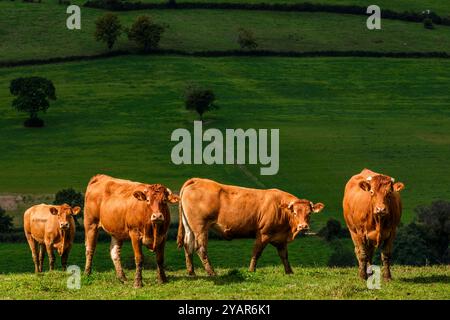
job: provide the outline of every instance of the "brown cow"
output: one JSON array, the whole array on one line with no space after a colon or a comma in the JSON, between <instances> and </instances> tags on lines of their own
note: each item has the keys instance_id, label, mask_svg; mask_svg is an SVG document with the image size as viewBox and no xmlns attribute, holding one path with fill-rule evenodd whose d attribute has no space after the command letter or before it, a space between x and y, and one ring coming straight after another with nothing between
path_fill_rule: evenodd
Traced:
<instances>
[{"instance_id":1,"label":"brown cow","mask_svg":"<svg viewBox=\"0 0 450 320\"><path fill-rule=\"evenodd\" d=\"M382 252L381 257L383 265L383 277L387 280L391 280L390 263L393 242L396 234L396 229L400 222L402 207L401 199L399 192L404 188L404 184L400 182L394 183L394 179L388 176L374 172L368 169L364 169L359 174L352 176L346 185L343 201L343 209L344 217L352 238L355 248L355 252L359 265L359 274L362 279L368 279L367 268L372 262L373 255L376 248L380 247Z\"/></svg>"},{"instance_id":2,"label":"brown cow","mask_svg":"<svg viewBox=\"0 0 450 320\"><path fill-rule=\"evenodd\" d=\"M300 199L286 192L277 189L261 190L221 184L208 179L192 178L185 182L180 192L179 214L178 247L185 246L186 265L189 275L195 275L192 261L194 248L196 250L208 275L215 275L207 254L208 229L212 228L228 240L235 238L256 238L249 270L255 271L257 261L266 245L270 243L276 247L287 274L293 273L288 260L287 243L293 240L299 232L306 231L309 227L310 213L321 211L325 206L321 203L314 204L308 200Z\"/></svg>"},{"instance_id":3,"label":"brown cow","mask_svg":"<svg viewBox=\"0 0 450 320\"><path fill-rule=\"evenodd\" d=\"M73 208L66 204L60 205L52 205L40 204L27 209L24 214L24 229L27 240L31 250L36 273L43 271L44 247L48 253L49 261L49 266L50 270L54 270L54 263L55 259L53 250L56 249L61 258L62 268L66 271L68 257L72 246L75 234L75 224L73 216L78 214L82 208L77 206ZM39 244L39 257L37 254L37 244Z\"/></svg>"},{"instance_id":4,"label":"brown cow","mask_svg":"<svg viewBox=\"0 0 450 320\"><path fill-rule=\"evenodd\" d=\"M85 274L91 274L92 260L96 245L98 229L102 227L111 237L110 254L115 267L117 277L124 283L126 278L121 265L120 254L123 241L131 238L135 258L136 270L134 285L137 288L142 287L142 265L143 261L142 248L143 244L156 253L158 282L166 282L166 277L164 269L164 251L170 220L170 213L167 203L177 203L179 198L167 188L160 184L148 184L113 178L106 175L95 175L89 182L85 196L85 214L84 219L86 254Z\"/></svg>"}]
</instances>

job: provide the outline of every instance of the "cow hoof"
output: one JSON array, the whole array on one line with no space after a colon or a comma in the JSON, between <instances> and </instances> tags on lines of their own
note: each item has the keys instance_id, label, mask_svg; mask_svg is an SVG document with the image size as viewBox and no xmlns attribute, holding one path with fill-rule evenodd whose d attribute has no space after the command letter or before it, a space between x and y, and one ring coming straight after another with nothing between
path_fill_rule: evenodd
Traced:
<instances>
[{"instance_id":1,"label":"cow hoof","mask_svg":"<svg viewBox=\"0 0 450 320\"><path fill-rule=\"evenodd\" d=\"M163 277L165 278L158 278L157 280L159 284L162 284L167 283L167 278Z\"/></svg>"},{"instance_id":2,"label":"cow hoof","mask_svg":"<svg viewBox=\"0 0 450 320\"><path fill-rule=\"evenodd\" d=\"M294 273L292 272L294 271L290 270L285 272L287 276L288 275L292 275Z\"/></svg>"},{"instance_id":3,"label":"cow hoof","mask_svg":"<svg viewBox=\"0 0 450 320\"><path fill-rule=\"evenodd\" d=\"M127 280L126 277L118 277L117 279L123 284L125 284Z\"/></svg>"},{"instance_id":4,"label":"cow hoof","mask_svg":"<svg viewBox=\"0 0 450 320\"><path fill-rule=\"evenodd\" d=\"M139 289L143 287L143 286L142 282L135 282L133 286L135 289Z\"/></svg>"},{"instance_id":5,"label":"cow hoof","mask_svg":"<svg viewBox=\"0 0 450 320\"><path fill-rule=\"evenodd\" d=\"M188 272L188 276L191 277L195 277L196 275L196 274L193 270L192 272Z\"/></svg>"},{"instance_id":6,"label":"cow hoof","mask_svg":"<svg viewBox=\"0 0 450 320\"><path fill-rule=\"evenodd\" d=\"M213 277L217 276L216 272L212 271L210 272L208 272L208 276Z\"/></svg>"}]
</instances>

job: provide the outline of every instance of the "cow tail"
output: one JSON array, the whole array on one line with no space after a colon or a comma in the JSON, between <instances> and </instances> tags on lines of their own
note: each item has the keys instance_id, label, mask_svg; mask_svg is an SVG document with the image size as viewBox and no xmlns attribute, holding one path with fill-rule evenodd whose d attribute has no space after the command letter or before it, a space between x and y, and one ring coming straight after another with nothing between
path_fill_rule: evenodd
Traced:
<instances>
[{"instance_id":1,"label":"cow tail","mask_svg":"<svg viewBox=\"0 0 450 320\"><path fill-rule=\"evenodd\" d=\"M185 235L183 223L183 213L181 197L181 192L180 192L179 211L179 221L178 226L177 243L177 247L179 248L183 247L184 243L184 237Z\"/></svg>"},{"instance_id":2,"label":"cow tail","mask_svg":"<svg viewBox=\"0 0 450 320\"><path fill-rule=\"evenodd\" d=\"M183 186L180 192L179 213L179 224L177 238L177 244L180 249L183 245L187 253L191 255L194 251L195 245L195 237L189 224L187 220L186 214L183 208L183 195L184 187L193 183L193 181L189 179Z\"/></svg>"}]
</instances>

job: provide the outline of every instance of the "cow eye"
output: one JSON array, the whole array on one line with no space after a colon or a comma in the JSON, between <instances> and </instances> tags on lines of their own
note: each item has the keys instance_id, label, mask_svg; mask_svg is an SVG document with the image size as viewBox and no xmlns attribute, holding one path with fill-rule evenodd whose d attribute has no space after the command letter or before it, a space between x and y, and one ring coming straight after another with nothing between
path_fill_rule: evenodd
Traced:
<instances>
[{"instance_id":1,"label":"cow eye","mask_svg":"<svg viewBox=\"0 0 450 320\"><path fill-rule=\"evenodd\" d=\"M374 191L372 190L370 190L371 195L374 195Z\"/></svg>"}]
</instances>

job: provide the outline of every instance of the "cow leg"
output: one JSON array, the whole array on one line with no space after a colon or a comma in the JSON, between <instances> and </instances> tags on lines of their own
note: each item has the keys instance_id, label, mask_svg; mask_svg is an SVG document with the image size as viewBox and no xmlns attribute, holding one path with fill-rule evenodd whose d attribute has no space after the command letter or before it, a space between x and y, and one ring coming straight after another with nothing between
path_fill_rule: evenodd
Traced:
<instances>
[{"instance_id":1,"label":"cow leg","mask_svg":"<svg viewBox=\"0 0 450 320\"><path fill-rule=\"evenodd\" d=\"M197 252L197 253L201 260L205 270L208 274L210 276L215 276L216 274L209 260L208 254L207 253L208 231L206 230L196 235L198 245Z\"/></svg>"},{"instance_id":2,"label":"cow leg","mask_svg":"<svg viewBox=\"0 0 450 320\"><path fill-rule=\"evenodd\" d=\"M135 234L131 234L131 240L134 253L135 257L136 273L135 272L134 288L140 288L143 286L142 279L142 273L143 259L142 248L141 243L139 239L139 236Z\"/></svg>"},{"instance_id":3,"label":"cow leg","mask_svg":"<svg viewBox=\"0 0 450 320\"><path fill-rule=\"evenodd\" d=\"M281 260L284 266L285 272L287 274L293 274L293 271L288 260L288 256L287 243L283 243L281 244L275 244L275 248L276 247Z\"/></svg>"},{"instance_id":4,"label":"cow leg","mask_svg":"<svg viewBox=\"0 0 450 320\"><path fill-rule=\"evenodd\" d=\"M189 276L195 276L194 266L193 261L193 252L191 251L189 251L189 246L186 244L184 244L184 246L186 265L187 271Z\"/></svg>"},{"instance_id":5,"label":"cow leg","mask_svg":"<svg viewBox=\"0 0 450 320\"><path fill-rule=\"evenodd\" d=\"M45 254L45 245L43 244L39 244L39 272L41 272L43 271L43 267Z\"/></svg>"},{"instance_id":6,"label":"cow leg","mask_svg":"<svg viewBox=\"0 0 450 320\"><path fill-rule=\"evenodd\" d=\"M350 232L355 248L355 253L358 261L359 267L359 275L363 280L367 280L367 263L368 261L364 243L362 241L362 236L352 232Z\"/></svg>"},{"instance_id":7,"label":"cow leg","mask_svg":"<svg viewBox=\"0 0 450 320\"><path fill-rule=\"evenodd\" d=\"M384 242L382 248L381 258L383 266L383 276L384 280L389 281L392 279L391 273L390 271L390 267L392 252L393 240L395 236L396 235L391 235L391 237Z\"/></svg>"},{"instance_id":8,"label":"cow leg","mask_svg":"<svg viewBox=\"0 0 450 320\"><path fill-rule=\"evenodd\" d=\"M49 269L50 271L54 270L55 257L53 249L51 243L46 243L46 247L49 260Z\"/></svg>"},{"instance_id":9,"label":"cow leg","mask_svg":"<svg viewBox=\"0 0 450 320\"><path fill-rule=\"evenodd\" d=\"M36 273L40 272L39 268L39 264L37 252L36 247L36 241L32 238L31 234L26 233L26 238L32 253L32 257L35 268L35 273Z\"/></svg>"},{"instance_id":10,"label":"cow leg","mask_svg":"<svg viewBox=\"0 0 450 320\"><path fill-rule=\"evenodd\" d=\"M126 277L121 264L121 249L123 242L123 241L118 240L114 237L111 238L110 251L111 259L112 259L115 269L117 278L122 282L122 283L126 281Z\"/></svg>"},{"instance_id":11,"label":"cow leg","mask_svg":"<svg viewBox=\"0 0 450 320\"><path fill-rule=\"evenodd\" d=\"M167 282L167 278L165 273L164 264L164 260L165 240L163 240L163 241L158 247L156 250L157 271L158 283L163 283Z\"/></svg>"},{"instance_id":12,"label":"cow leg","mask_svg":"<svg viewBox=\"0 0 450 320\"><path fill-rule=\"evenodd\" d=\"M71 250L71 245L64 250L64 251L61 257L62 271L66 271L67 267L68 257Z\"/></svg>"},{"instance_id":13,"label":"cow leg","mask_svg":"<svg viewBox=\"0 0 450 320\"><path fill-rule=\"evenodd\" d=\"M98 225L96 224L90 224L86 222L85 223L85 239L86 253L85 251L86 258L85 271L84 271L86 275L90 275L91 273L93 256L96 248L98 232Z\"/></svg>"},{"instance_id":14,"label":"cow leg","mask_svg":"<svg viewBox=\"0 0 450 320\"><path fill-rule=\"evenodd\" d=\"M257 236L254 246L251 260L249 270L251 272L255 272L256 269L257 261L261 255L268 242L268 241L267 237Z\"/></svg>"}]
</instances>

